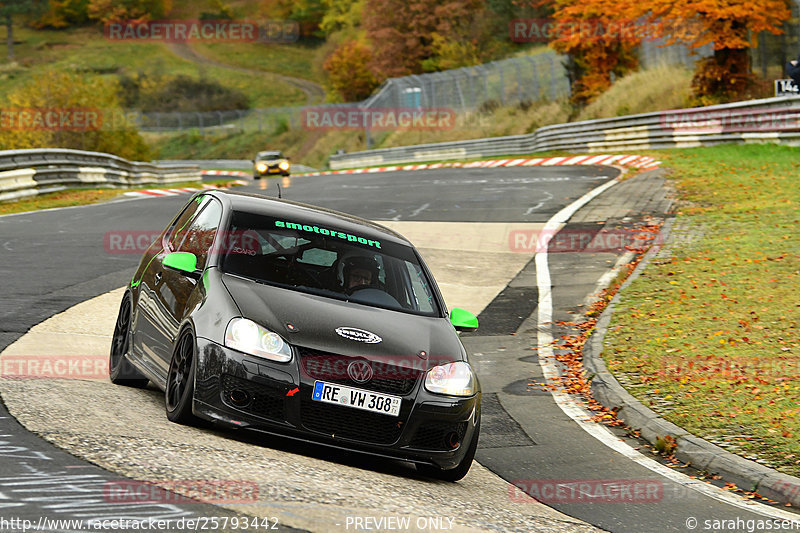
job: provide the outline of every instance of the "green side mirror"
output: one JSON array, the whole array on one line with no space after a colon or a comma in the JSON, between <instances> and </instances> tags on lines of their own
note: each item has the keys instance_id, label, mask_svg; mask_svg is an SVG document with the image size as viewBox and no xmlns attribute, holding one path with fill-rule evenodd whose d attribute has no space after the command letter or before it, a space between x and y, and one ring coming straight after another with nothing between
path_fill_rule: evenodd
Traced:
<instances>
[{"instance_id":1,"label":"green side mirror","mask_svg":"<svg viewBox=\"0 0 800 533\"><path fill-rule=\"evenodd\" d=\"M450 321L455 329L460 331L474 329L478 329L478 321L477 317L468 311L460 308L453 308L450 314Z\"/></svg>"},{"instance_id":2,"label":"green side mirror","mask_svg":"<svg viewBox=\"0 0 800 533\"><path fill-rule=\"evenodd\" d=\"M165 256L163 263L165 267L173 269L194 277L199 277L197 270L197 258L193 253L185 252L174 252Z\"/></svg>"}]
</instances>

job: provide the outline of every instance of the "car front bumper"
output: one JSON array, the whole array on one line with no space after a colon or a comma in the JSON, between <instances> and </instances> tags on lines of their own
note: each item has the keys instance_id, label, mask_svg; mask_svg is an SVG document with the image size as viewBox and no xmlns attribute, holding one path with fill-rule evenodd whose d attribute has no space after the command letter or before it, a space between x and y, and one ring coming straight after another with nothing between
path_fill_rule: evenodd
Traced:
<instances>
[{"instance_id":1,"label":"car front bumper","mask_svg":"<svg viewBox=\"0 0 800 533\"><path fill-rule=\"evenodd\" d=\"M260 177L272 175L277 175L290 176L290 169L282 170L277 164L268 166L266 170L260 171L256 168L254 171L254 177Z\"/></svg>"},{"instance_id":2,"label":"car front bumper","mask_svg":"<svg viewBox=\"0 0 800 533\"><path fill-rule=\"evenodd\" d=\"M454 468L462 461L476 428L480 406L480 392L471 397L459 398L435 395L423 389L420 378L411 392L403 397L400 415L395 417L349 407L318 402L311 399L314 380L301 371L296 349L292 362L282 364L243 354L199 337L198 342L198 358L193 407L194 415L232 427L246 428L338 448L436 466L443 469ZM461 444L452 447L454 437Z\"/></svg>"}]
</instances>

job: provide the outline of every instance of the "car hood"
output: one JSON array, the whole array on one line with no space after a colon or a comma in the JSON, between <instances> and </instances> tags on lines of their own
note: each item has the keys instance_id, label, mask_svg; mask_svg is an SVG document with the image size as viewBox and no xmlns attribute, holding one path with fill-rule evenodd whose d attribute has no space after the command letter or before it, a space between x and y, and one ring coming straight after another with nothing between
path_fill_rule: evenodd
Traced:
<instances>
[{"instance_id":1,"label":"car hood","mask_svg":"<svg viewBox=\"0 0 800 533\"><path fill-rule=\"evenodd\" d=\"M429 365L466 359L466 354L457 334L446 318L428 317L377 308L272 286L225 274L222 279L244 317L280 334L291 344L317 351L353 356L403 358L416 363L422 359L417 354L425 351ZM344 331L347 338L336 332L340 327L366 331L380 337L381 342L369 343L354 339L360 334ZM295 326L292 332L286 324Z\"/></svg>"}]
</instances>

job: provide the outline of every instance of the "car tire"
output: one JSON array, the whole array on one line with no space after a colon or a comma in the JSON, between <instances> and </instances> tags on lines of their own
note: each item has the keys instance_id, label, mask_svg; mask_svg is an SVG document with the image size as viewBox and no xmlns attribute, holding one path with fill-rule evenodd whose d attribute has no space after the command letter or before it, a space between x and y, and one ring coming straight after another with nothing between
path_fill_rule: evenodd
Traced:
<instances>
[{"instance_id":1,"label":"car tire","mask_svg":"<svg viewBox=\"0 0 800 533\"><path fill-rule=\"evenodd\" d=\"M480 426L480 417L466 454L459 464L455 468L445 470L432 465L416 464L417 471L424 476L445 481L453 482L461 480L469 471L476 452L479 438Z\"/></svg>"},{"instance_id":2,"label":"car tire","mask_svg":"<svg viewBox=\"0 0 800 533\"><path fill-rule=\"evenodd\" d=\"M169 368L165 390L165 406L167 418L173 422L186 425L195 425L199 421L192 411L195 378L197 362L197 353L196 344L192 330L188 328L181 333L175 347Z\"/></svg>"},{"instance_id":3,"label":"car tire","mask_svg":"<svg viewBox=\"0 0 800 533\"><path fill-rule=\"evenodd\" d=\"M109 359L109 377L113 384L140 388L145 388L150 380L139 372L125 357L130 347L130 334L132 319L132 304L130 294L125 294L122 300L113 336Z\"/></svg>"}]
</instances>

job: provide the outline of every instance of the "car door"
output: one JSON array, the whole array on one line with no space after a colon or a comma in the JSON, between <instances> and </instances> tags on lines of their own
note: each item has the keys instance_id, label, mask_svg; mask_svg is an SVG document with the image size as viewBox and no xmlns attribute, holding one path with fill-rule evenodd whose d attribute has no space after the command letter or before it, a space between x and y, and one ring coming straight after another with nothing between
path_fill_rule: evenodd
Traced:
<instances>
[{"instance_id":1,"label":"car door","mask_svg":"<svg viewBox=\"0 0 800 533\"><path fill-rule=\"evenodd\" d=\"M137 317L133 340L138 352L143 355L145 364L155 373L165 379L174 340L185 303L196 283L195 280L163 266L163 259L167 254L177 251L186 251L197 243L198 228L208 225L208 217L217 218L215 226L218 226L221 213L221 205L209 196L200 196L187 205L163 237L162 248L152 259L142 276L139 297L137 304ZM204 268L208 250L198 258L198 268ZM203 214L209 206L215 206L207 214Z\"/></svg>"},{"instance_id":2,"label":"car door","mask_svg":"<svg viewBox=\"0 0 800 533\"><path fill-rule=\"evenodd\" d=\"M159 324L157 317L161 314L159 310L158 286L161 282L163 274L163 267L161 263L165 254L165 250L172 246L179 231L186 228L200 211L203 202L202 197L188 203L164 234L161 241L161 249L149 261L147 266L141 275L133 331L133 343L135 352L142 355L142 362L150 371L160 375L160 366L155 362L162 358L158 355L163 349L163 329ZM165 373L162 378L167 378Z\"/></svg>"},{"instance_id":3,"label":"car door","mask_svg":"<svg viewBox=\"0 0 800 533\"><path fill-rule=\"evenodd\" d=\"M197 272L203 272L207 264L209 252L219 227L222 215L222 206L218 201L206 196L200 208L187 227L176 232L167 249L163 250L163 256L155 262L157 270L156 276L160 273L160 281L156 286L157 310L156 323L159 327L160 343L155 352L160 358L156 361L165 376L168 370L173 349L180 327L190 310L187 306L200 280L185 273L163 266L163 257L172 252L192 252L197 258Z\"/></svg>"}]
</instances>

